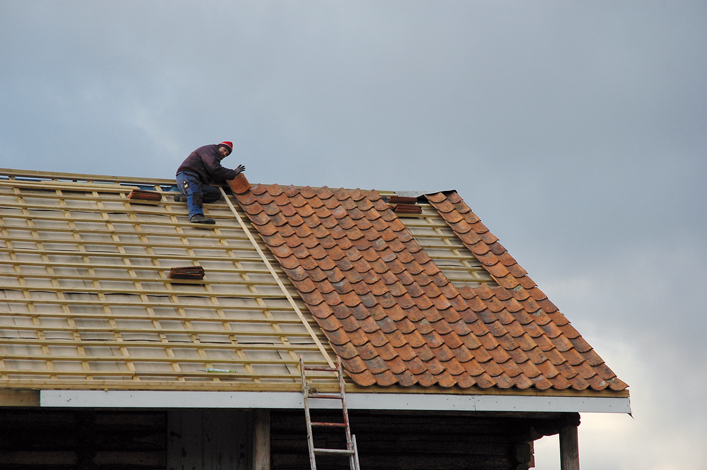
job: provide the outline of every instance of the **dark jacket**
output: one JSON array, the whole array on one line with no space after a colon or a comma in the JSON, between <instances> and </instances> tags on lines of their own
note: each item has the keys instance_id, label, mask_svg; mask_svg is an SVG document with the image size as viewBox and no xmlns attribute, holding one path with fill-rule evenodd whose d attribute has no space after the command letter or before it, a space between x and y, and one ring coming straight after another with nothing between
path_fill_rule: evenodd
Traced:
<instances>
[{"instance_id":1,"label":"dark jacket","mask_svg":"<svg viewBox=\"0 0 707 470\"><path fill-rule=\"evenodd\" d=\"M200 147L191 153L180 166L176 173L184 171L198 175L200 179L203 183L222 183L228 180L234 179L237 175L235 170L226 168L221 165L222 156L218 150L219 146L215 144Z\"/></svg>"}]
</instances>

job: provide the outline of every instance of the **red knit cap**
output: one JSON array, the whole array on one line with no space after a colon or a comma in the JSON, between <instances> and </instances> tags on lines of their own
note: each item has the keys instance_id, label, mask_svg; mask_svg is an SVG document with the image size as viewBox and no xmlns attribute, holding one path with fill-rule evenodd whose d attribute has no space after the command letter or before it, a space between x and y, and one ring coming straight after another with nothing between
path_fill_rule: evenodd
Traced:
<instances>
[{"instance_id":1,"label":"red knit cap","mask_svg":"<svg viewBox=\"0 0 707 470\"><path fill-rule=\"evenodd\" d=\"M229 153L232 152L233 146L232 142L228 141L224 141L217 145L228 147L229 151Z\"/></svg>"}]
</instances>

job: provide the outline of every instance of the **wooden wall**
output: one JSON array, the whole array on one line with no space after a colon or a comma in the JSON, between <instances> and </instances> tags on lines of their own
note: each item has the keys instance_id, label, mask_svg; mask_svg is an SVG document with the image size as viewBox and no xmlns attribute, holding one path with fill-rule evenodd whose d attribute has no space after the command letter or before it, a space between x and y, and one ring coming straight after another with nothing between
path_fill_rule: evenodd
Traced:
<instances>
[{"instance_id":1,"label":"wooden wall","mask_svg":"<svg viewBox=\"0 0 707 470\"><path fill-rule=\"evenodd\" d=\"M0 470L58 469L137 470L160 469L166 470L207 469L251 470L253 466L253 437L255 433L255 413L245 410L133 410L129 411L78 409L0 408ZM350 412L352 432L357 436L361 467L366 470L526 470L533 465L533 440L558 432L561 427L579 425L579 414L541 415L521 414L365 412L356 410ZM303 410L272 410L270 414L271 466L272 470L310 470ZM326 431L315 431L316 447L346 447L342 429ZM339 457L317 457L318 470L347 469L348 459ZM313 410L313 419L317 421L338 421L342 412Z\"/></svg>"}]
</instances>

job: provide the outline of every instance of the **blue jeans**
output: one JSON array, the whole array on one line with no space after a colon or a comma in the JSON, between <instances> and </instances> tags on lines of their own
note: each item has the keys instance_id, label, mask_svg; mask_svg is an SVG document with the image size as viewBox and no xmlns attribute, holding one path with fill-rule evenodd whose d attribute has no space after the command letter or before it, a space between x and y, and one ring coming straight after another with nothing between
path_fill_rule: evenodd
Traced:
<instances>
[{"instance_id":1,"label":"blue jeans","mask_svg":"<svg viewBox=\"0 0 707 470\"><path fill-rule=\"evenodd\" d=\"M181 172L176 175L177 185L181 192L186 196L188 209L190 218L197 214L203 215L203 203L209 203L217 201L221 198L221 193L218 189L202 183L199 177L194 174L185 172Z\"/></svg>"}]
</instances>

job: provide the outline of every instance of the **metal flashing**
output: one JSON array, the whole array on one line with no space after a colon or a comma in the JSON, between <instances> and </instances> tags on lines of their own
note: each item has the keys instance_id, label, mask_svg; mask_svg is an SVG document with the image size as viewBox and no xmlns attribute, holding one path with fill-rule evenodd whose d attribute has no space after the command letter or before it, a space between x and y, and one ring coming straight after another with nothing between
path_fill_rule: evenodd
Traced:
<instances>
[{"instance_id":1,"label":"metal flashing","mask_svg":"<svg viewBox=\"0 0 707 470\"><path fill-rule=\"evenodd\" d=\"M347 393L348 409L358 410L441 411L488 412L570 412L631 413L629 397L566 397L548 396L413 394L383 393L378 394L364 393ZM226 408L249 409L303 409L302 392L251 392L189 391L126 391L46 390L40 392L40 407L117 408ZM331 408L336 406L331 401L311 399L311 406L315 408Z\"/></svg>"}]
</instances>

